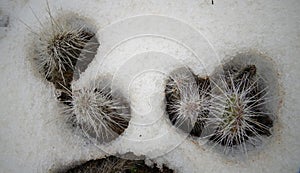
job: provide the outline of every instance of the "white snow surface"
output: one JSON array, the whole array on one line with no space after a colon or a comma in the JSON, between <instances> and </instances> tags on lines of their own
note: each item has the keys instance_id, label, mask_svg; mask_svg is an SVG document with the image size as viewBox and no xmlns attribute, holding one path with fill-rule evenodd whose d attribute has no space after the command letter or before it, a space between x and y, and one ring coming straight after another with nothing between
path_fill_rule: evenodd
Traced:
<instances>
[{"instance_id":1,"label":"white snow surface","mask_svg":"<svg viewBox=\"0 0 300 173\"><path fill-rule=\"evenodd\" d=\"M298 172L300 168L300 118L299 114L300 94L299 70L300 62L300 1L296 0L247 0L243 1L233 0L222 1L214 0L214 5L208 0L140 0L120 1L104 0L74 1L60 0L48 0L53 15L72 12L89 19L97 29L97 37L101 45L96 56L87 69L73 85L79 87L99 75L111 76L113 80L113 88L120 90L131 102L132 116L129 127L120 137L108 144L96 146L66 126L61 111L61 104L56 100L54 87L38 76L29 61L28 49L32 43L32 30L38 32L41 26L36 16L43 22L47 20L46 1L32 0L9 1L5 0L0 3L0 16L9 15L9 27L0 28L0 70L1 87L0 112L0 172L6 173L29 172L48 172L66 168L81 162L104 157L111 154L133 152L136 156L143 155L159 165L164 164L178 172L185 173L212 172ZM200 140L191 138L172 127L164 112L164 88L166 75L177 67L188 66L196 73L204 76L211 73L223 60L231 58L237 54L250 51L258 52L272 59L276 70L281 92L278 118L273 136L267 144L257 151L249 151L247 158L229 158L206 145Z\"/></svg>"}]
</instances>

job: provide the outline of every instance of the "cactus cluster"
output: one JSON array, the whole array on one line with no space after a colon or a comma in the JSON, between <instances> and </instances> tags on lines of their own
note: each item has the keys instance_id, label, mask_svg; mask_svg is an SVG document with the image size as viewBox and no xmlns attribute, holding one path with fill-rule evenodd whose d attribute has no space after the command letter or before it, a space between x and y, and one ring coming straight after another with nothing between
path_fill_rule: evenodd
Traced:
<instances>
[{"instance_id":1,"label":"cactus cluster","mask_svg":"<svg viewBox=\"0 0 300 173\"><path fill-rule=\"evenodd\" d=\"M130 117L130 109L126 101L119 96L113 96L111 88L105 84L104 78L99 77L99 79L92 81L90 85L84 88L72 89L72 82L77 80L81 72L85 70L96 54L99 44L94 32L84 19L80 18L75 14L62 15L58 17L54 17L51 13L49 8L48 12L49 16L49 23L41 24L42 28L39 32L34 32L35 36L32 50L30 56L35 67L46 80L53 84L58 94L57 98L65 107L64 113L67 117L66 119L81 130L89 139L100 142L105 142L110 141L123 132L127 128Z\"/></svg>"},{"instance_id":2,"label":"cactus cluster","mask_svg":"<svg viewBox=\"0 0 300 173\"><path fill-rule=\"evenodd\" d=\"M166 111L172 124L185 132L195 137L201 137L206 138L215 143L226 147L223 151L238 147L244 152L247 152L246 143L256 145L257 142L262 140L263 136L270 136L273 125L273 114L266 108L266 104L271 98L268 97L268 87L266 87L263 80L257 73L256 65L251 64L246 65L236 66L223 69L223 73L208 77L197 76L190 68L180 68L172 72L166 83L165 93L166 105ZM79 74L84 71L95 56L99 43L92 29L81 20L77 20L77 16L72 18L71 15L56 18L51 14L49 9L49 21L45 24L41 24L42 28L41 32L34 32L36 37L34 43L32 58L34 63L39 71L47 81L51 82L60 93L57 99L66 105L66 110L69 114L69 119L73 121L76 126L80 128L85 135L92 139L102 142L110 141L122 133L127 128L130 118L130 107L128 103L121 95L115 96L112 95L112 89L106 85L104 80L100 77L85 88L80 88L76 90L72 88L72 82L79 78Z\"/></svg>"},{"instance_id":3,"label":"cactus cluster","mask_svg":"<svg viewBox=\"0 0 300 173\"><path fill-rule=\"evenodd\" d=\"M166 100L166 110L170 119L172 124L193 136L209 139L215 145L219 144L224 147L224 152L229 153L236 149L247 154L247 145L250 144L255 146L263 140L263 136L270 136L273 125L273 114L268 110L266 104L271 100L268 96L268 87L266 87L262 78L257 73L256 65L250 64L247 65L233 66L224 69L222 74L216 74L212 77L208 77L202 78L196 75L190 70L185 71L190 75L183 75L182 70L177 70L170 74L170 78L167 81L165 92ZM181 75L175 75L172 73L180 73Z\"/></svg>"}]
</instances>

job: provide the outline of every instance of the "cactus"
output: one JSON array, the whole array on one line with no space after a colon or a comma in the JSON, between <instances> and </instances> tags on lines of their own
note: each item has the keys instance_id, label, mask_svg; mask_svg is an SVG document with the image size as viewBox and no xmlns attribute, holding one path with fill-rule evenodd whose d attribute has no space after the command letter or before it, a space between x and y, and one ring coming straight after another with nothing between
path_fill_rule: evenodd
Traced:
<instances>
[{"instance_id":1,"label":"cactus","mask_svg":"<svg viewBox=\"0 0 300 173\"><path fill-rule=\"evenodd\" d=\"M127 128L130 118L130 108L128 104L125 99L120 96L113 96L111 90L104 81L106 81L100 78L96 80L91 82L88 87L82 88L78 90L74 90L72 94L72 100L70 103L70 108L68 105L67 109L70 113L72 119L73 116L76 125L80 127L84 134L91 139L96 140L101 143L104 142L108 142L112 140L121 134Z\"/></svg>"},{"instance_id":2,"label":"cactus","mask_svg":"<svg viewBox=\"0 0 300 173\"><path fill-rule=\"evenodd\" d=\"M200 78L195 75L188 69L180 68L171 73L170 77L167 82L165 91L166 95L166 100L167 104L166 109L172 124L186 132L187 132L194 136L200 136L202 129L204 125L204 119L208 113L207 107L208 109L209 100L207 92L209 89L209 80Z\"/></svg>"},{"instance_id":3,"label":"cactus","mask_svg":"<svg viewBox=\"0 0 300 173\"><path fill-rule=\"evenodd\" d=\"M271 118L271 113L267 111L265 104L271 99L267 97L268 93L268 88L264 86L262 80L256 73L256 69L255 65L249 65L237 71L226 70L224 75L220 76L220 85L215 82L212 95L212 100L210 108L211 113L207 123L216 127L214 132L209 139L216 143L225 146L224 150L226 153L231 152L233 148L239 148L242 152L247 153L247 147L246 142L255 146L258 143L262 141L262 136L271 136L271 127L273 126L273 122Z\"/></svg>"},{"instance_id":4,"label":"cactus","mask_svg":"<svg viewBox=\"0 0 300 173\"><path fill-rule=\"evenodd\" d=\"M44 23L39 22L42 27L40 31L32 31L34 35L33 45L30 56L33 61L34 66L46 80L54 84L56 89L64 90L65 88L69 89L74 78L78 78L79 73L85 70L95 55L99 44L95 36L95 34L84 22L84 20L77 18L75 14L62 15L58 17L53 17L48 6L48 21Z\"/></svg>"}]
</instances>

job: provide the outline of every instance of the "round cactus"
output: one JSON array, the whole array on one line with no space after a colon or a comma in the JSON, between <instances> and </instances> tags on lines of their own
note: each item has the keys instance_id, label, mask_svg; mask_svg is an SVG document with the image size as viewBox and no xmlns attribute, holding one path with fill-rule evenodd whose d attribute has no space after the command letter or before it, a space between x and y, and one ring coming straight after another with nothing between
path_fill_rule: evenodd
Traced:
<instances>
[{"instance_id":1,"label":"round cactus","mask_svg":"<svg viewBox=\"0 0 300 173\"><path fill-rule=\"evenodd\" d=\"M74 118L75 124L79 126L83 133L91 139L94 139L100 143L104 142L108 142L112 140L121 134L127 127L129 123L130 117L130 108L128 104L125 99L120 96L116 96L112 95L111 89L100 78L98 80L91 82L89 86L78 90L74 90L72 94L72 100L68 108Z\"/></svg>"},{"instance_id":2,"label":"round cactus","mask_svg":"<svg viewBox=\"0 0 300 173\"><path fill-rule=\"evenodd\" d=\"M207 123L214 126L215 130L209 139L219 144L225 146L224 152L229 152L235 148L239 149L246 153L247 151L247 143L254 145L262 141L262 136L270 136L271 134L270 128L273 126L273 122L271 118L271 113L266 108L265 104L271 99L267 97L268 88L263 86L263 81L256 73L256 67L253 65L248 65L237 71L231 70L226 70L224 75L220 75L220 82L215 84L213 89L212 100L210 108L211 113Z\"/></svg>"},{"instance_id":3,"label":"round cactus","mask_svg":"<svg viewBox=\"0 0 300 173\"><path fill-rule=\"evenodd\" d=\"M99 44L95 37L95 33L85 23L82 19L77 18L75 14L62 15L57 18L53 17L49 9L49 22L41 23L42 29L39 31L32 31L34 34L33 46L30 51L32 52L30 56L33 60L35 66L45 79L53 83L56 89L64 90L65 88L69 89L73 78L78 77L79 72L85 70L95 55Z\"/></svg>"},{"instance_id":4,"label":"round cactus","mask_svg":"<svg viewBox=\"0 0 300 173\"><path fill-rule=\"evenodd\" d=\"M172 124L176 126L184 131L189 133L194 136L200 136L204 123L204 117L206 117L208 113L208 107L209 101L207 92L209 87L209 80L207 79L200 78L195 75L188 69L181 68L171 73L170 77L167 82L165 91L166 95L166 103L167 101L166 109Z\"/></svg>"}]
</instances>

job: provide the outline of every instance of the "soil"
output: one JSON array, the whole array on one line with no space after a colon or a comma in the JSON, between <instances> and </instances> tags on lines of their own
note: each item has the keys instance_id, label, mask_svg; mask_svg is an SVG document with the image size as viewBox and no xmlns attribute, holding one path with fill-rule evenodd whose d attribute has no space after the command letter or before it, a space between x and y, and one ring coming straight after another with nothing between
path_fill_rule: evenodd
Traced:
<instances>
[{"instance_id":1,"label":"soil","mask_svg":"<svg viewBox=\"0 0 300 173\"><path fill-rule=\"evenodd\" d=\"M144 161L145 160L130 160L122 159L114 156L110 156L103 159L93 160L87 162L83 164L66 171L65 173L173 173L174 171L168 168L164 165L162 169L160 169L155 165L152 167L147 166Z\"/></svg>"}]
</instances>

